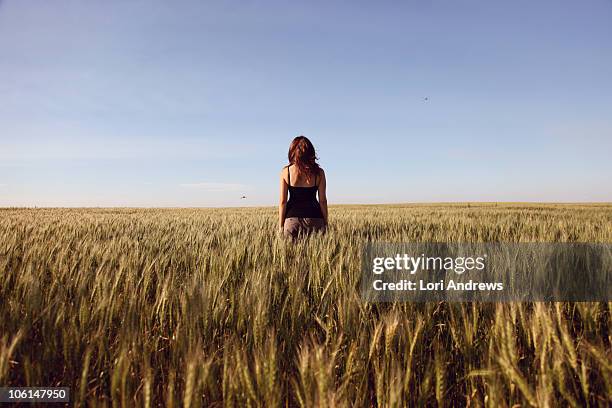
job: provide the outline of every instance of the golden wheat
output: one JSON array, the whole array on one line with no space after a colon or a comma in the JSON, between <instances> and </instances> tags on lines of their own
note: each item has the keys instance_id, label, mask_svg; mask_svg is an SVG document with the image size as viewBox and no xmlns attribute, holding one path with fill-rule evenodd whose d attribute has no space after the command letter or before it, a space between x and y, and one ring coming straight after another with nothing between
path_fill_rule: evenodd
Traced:
<instances>
[{"instance_id":1,"label":"golden wheat","mask_svg":"<svg viewBox=\"0 0 612 408\"><path fill-rule=\"evenodd\" d=\"M73 404L81 406L406 406L415 405L464 406L610 406L612 370L609 303L400 303L374 304L362 302L359 292L361 250L366 241L505 242L612 242L612 205L456 204L331 207L329 233L291 244L277 235L274 208L223 209L0 209L0 385L28 386L71 386Z\"/></svg>"}]
</instances>

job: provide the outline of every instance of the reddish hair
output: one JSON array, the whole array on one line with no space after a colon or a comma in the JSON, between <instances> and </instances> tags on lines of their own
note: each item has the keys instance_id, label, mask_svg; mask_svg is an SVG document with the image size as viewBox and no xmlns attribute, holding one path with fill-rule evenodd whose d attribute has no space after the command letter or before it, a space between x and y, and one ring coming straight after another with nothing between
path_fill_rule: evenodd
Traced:
<instances>
[{"instance_id":1,"label":"reddish hair","mask_svg":"<svg viewBox=\"0 0 612 408\"><path fill-rule=\"evenodd\" d=\"M294 138L289 147L288 156L289 163L296 166L300 173L310 176L315 176L320 173L321 168L316 161L317 159L315 149L309 139L304 136L299 136Z\"/></svg>"}]
</instances>

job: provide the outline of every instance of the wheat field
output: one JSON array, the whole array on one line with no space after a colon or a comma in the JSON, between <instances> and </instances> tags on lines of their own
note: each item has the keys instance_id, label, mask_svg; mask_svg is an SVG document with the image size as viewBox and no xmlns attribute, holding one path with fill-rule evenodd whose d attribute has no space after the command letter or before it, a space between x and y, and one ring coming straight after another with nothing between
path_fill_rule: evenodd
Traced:
<instances>
[{"instance_id":1,"label":"wheat field","mask_svg":"<svg viewBox=\"0 0 612 408\"><path fill-rule=\"evenodd\" d=\"M0 386L70 386L72 406L229 406L369 407L428 406L512 407L517 406L609 406L612 402L612 359L609 303L366 303L359 297L360 255L366 241L413 242L612 242L612 205L479 204L331 206L329 233L293 243L278 237L275 208L186 209L1 209L0 219Z\"/></svg>"}]
</instances>

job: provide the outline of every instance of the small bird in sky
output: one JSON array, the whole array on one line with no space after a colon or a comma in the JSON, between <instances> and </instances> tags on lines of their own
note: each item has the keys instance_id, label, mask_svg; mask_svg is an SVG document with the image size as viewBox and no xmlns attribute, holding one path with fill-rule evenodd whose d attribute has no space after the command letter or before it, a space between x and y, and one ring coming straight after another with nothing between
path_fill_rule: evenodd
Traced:
<instances>
[{"instance_id":1,"label":"small bird in sky","mask_svg":"<svg viewBox=\"0 0 612 408\"><path fill-rule=\"evenodd\" d=\"M242 199L246 199L247 198L244 194L241 198Z\"/></svg>"},{"instance_id":2,"label":"small bird in sky","mask_svg":"<svg viewBox=\"0 0 612 408\"><path fill-rule=\"evenodd\" d=\"M428 101L429 99L430 98L426 97L425 96L424 101Z\"/></svg>"}]
</instances>

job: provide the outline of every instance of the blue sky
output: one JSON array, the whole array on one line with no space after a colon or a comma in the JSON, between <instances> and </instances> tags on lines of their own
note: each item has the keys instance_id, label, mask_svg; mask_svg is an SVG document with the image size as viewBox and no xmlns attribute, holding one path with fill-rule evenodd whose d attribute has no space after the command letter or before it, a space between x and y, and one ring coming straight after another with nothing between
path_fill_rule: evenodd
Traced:
<instances>
[{"instance_id":1,"label":"blue sky","mask_svg":"<svg viewBox=\"0 0 612 408\"><path fill-rule=\"evenodd\" d=\"M285 164L288 144L295 135L304 134L313 140L327 174L329 203L373 203L445 201L612 201L612 1L305 1L60 1L0 0L0 206L228 206L277 204L279 169Z\"/></svg>"}]
</instances>

